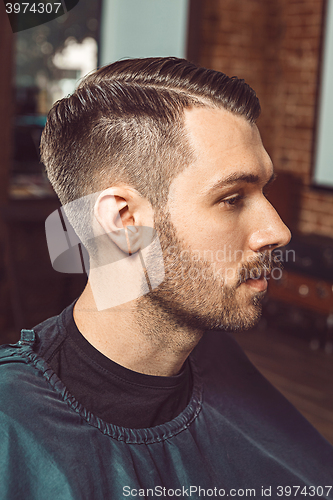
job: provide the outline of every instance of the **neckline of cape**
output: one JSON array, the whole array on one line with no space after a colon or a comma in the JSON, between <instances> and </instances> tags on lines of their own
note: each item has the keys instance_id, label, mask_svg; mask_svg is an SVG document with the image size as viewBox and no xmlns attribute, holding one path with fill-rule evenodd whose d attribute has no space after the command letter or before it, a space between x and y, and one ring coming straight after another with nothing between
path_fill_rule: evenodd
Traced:
<instances>
[{"instance_id":1,"label":"neckline of cape","mask_svg":"<svg viewBox=\"0 0 333 500\"><path fill-rule=\"evenodd\" d=\"M163 441L170 438L183 431L194 421L200 412L202 405L202 393L203 389L201 379L191 354L189 358L193 376L193 384L192 395L187 406L179 415L169 422L154 427L135 429L122 427L106 422L88 410L68 391L66 387L53 370L41 356L34 352L32 345L16 345L20 350L22 355L28 358L30 364L40 371L45 378L47 379L53 390L60 394L62 398L72 410L79 414L88 424L98 429L103 433L114 439L130 444L151 444Z\"/></svg>"}]
</instances>

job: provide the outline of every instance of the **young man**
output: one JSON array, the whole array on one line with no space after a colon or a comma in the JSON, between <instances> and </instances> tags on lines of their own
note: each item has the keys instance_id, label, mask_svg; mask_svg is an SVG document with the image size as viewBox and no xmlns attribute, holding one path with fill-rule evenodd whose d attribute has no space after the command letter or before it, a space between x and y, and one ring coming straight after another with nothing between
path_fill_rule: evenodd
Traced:
<instances>
[{"instance_id":1,"label":"young man","mask_svg":"<svg viewBox=\"0 0 333 500\"><path fill-rule=\"evenodd\" d=\"M172 57L121 61L100 69L83 80L74 94L56 103L50 112L41 145L43 163L68 218L90 254L89 282L79 299L56 318L51 318L30 331L23 331L20 343L3 348L0 360L1 386L1 499L100 499L221 496L284 497L322 496L332 498L333 449L309 423L269 384L251 364L227 330L247 329L258 320L270 273L275 266L272 251L288 243L291 234L265 196L265 189L274 177L272 163L263 146L255 122L261 110L255 93L244 81ZM143 228L154 231L148 245Z\"/></svg>"}]
</instances>

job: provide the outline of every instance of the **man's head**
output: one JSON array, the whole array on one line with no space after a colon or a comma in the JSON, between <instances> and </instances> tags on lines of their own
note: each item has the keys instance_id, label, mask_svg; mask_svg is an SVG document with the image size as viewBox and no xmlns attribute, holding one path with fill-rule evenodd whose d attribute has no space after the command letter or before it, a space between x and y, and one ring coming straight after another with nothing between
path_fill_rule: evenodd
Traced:
<instances>
[{"instance_id":1,"label":"man's head","mask_svg":"<svg viewBox=\"0 0 333 500\"><path fill-rule=\"evenodd\" d=\"M177 319L201 327L245 327L253 324L260 308L258 304L265 284L264 280L242 282L253 263L267 250L287 243L290 234L262 193L263 187L272 176L272 165L262 145L255 122L260 112L259 102L253 90L243 81L212 70L197 67L187 61L174 58L153 58L121 61L102 68L82 81L73 95L58 102L50 112L41 143L42 159L54 188L63 204L95 192L101 192L95 206L95 216L107 234L120 227L154 225L160 237L165 259L166 277L160 287L140 299L141 306L148 307L153 304L172 310ZM73 217L71 221L80 237L84 236L85 227L90 221L85 217ZM121 224L110 218L110 194L116 200ZM269 265L267 260L258 264L260 269ZM197 278L190 275L193 270L199 273Z\"/></svg>"},{"instance_id":2,"label":"man's head","mask_svg":"<svg viewBox=\"0 0 333 500\"><path fill-rule=\"evenodd\" d=\"M152 58L120 61L101 68L84 79L73 94L57 102L50 111L41 142L41 155L49 178L61 202L65 204L119 183L132 186L156 208L161 208L167 201L169 187L172 179L192 162L195 156L184 131L184 110L196 106L222 107L242 116L252 124L260 114L259 102L253 90L242 80L231 78L217 71L199 68L186 60L171 58ZM76 228L80 231L79 220Z\"/></svg>"}]
</instances>

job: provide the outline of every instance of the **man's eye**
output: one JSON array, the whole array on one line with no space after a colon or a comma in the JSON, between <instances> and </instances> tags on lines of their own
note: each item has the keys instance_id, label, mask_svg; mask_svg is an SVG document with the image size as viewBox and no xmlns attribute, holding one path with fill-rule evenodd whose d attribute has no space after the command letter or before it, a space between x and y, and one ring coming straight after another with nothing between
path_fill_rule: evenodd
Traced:
<instances>
[{"instance_id":1,"label":"man's eye","mask_svg":"<svg viewBox=\"0 0 333 500\"><path fill-rule=\"evenodd\" d=\"M232 207L236 207L240 204L244 197L240 195L237 195L229 198L223 199L218 203L223 204L231 208Z\"/></svg>"}]
</instances>

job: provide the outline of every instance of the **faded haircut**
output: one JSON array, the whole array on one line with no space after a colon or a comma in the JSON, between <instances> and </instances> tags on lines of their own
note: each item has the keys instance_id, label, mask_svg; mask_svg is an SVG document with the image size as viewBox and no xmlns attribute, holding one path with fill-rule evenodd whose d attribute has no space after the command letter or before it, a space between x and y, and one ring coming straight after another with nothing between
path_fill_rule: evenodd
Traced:
<instances>
[{"instance_id":1,"label":"faded haircut","mask_svg":"<svg viewBox=\"0 0 333 500\"><path fill-rule=\"evenodd\" d=\"M184 110L193 107L223 108L243 117L250 123L255 123L260 113L259 101L253 89L241 79L213 70L200 67L184 59L168 57L122 60L103 67L83 79L73 94L56 102L50 111L41 141L41 157L50 181L62 204L64 205L117 184L127 184L134 188L151 203L154 209L162 209L167 201L171 181L192 162L195 158L184 128ZM92 216L82 210L80 216L67 214L79 237L84 241L84 229Z\"/></svg>"}]
</instances>

